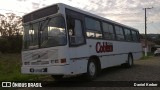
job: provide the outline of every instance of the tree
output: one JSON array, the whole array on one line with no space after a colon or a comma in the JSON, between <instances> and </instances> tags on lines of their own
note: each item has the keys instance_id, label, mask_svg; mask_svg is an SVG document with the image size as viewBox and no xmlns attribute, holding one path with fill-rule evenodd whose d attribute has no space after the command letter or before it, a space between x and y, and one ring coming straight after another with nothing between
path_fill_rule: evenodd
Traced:
<instances>
[{"instance_id":1,"label":"tree","mask_svg":"<svg viewBox=\"0 0 160 90\"><path fill-rule=\"evenodd\" d=\"M4 27L5 23L4 18L6 17L4 15L0 14L0 32L1 36L5 35L4 31L5 31Z\"/></svg>"},{"instance_id":2,"label":"tree","mask_svg":"<svg viewBox=\"0 0 160 90\"><path fill-rule=\"evenodd\" d=\"M160 45L160 35L158 35L157 40L154 42L159 45Z\"/></svg>"},{"instance_id":3,"label":"tree","mask_svg":"<svg viewBox=\"0 0 160 90\"><path fill-rule=\"evenodd\" d=\"M0 15L0 30L1 36L9 36L10 37L16 35L21 35L22 33L22 18L19 16L14 15L16 14L11 13L7 13L6 16L5 16L1 14Z\"/></svg>"},{"instance_id":4,"label":"tree","mask_svg":"<svg viewBox=\"0 0 160 90\"><path fill-rule=\"evenodd\" d=\"M0 14L0 33L1 37L0 38L0 52L5 53L11 53L20 52L22 47L22 18L20 16L16 16L16 15L12 13L9 13L5 15Z\"/></svg>"}]
</instances>

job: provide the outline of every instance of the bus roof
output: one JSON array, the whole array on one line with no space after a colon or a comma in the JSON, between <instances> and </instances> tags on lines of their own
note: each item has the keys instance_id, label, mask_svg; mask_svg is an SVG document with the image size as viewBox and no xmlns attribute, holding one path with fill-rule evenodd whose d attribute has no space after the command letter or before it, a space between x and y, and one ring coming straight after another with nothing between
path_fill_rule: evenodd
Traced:
<instances>
[{"instance_id":1,"label":"bus roof","mask_svg":"<svg viewBox=\"0 0 160 90\"><path fill-rule=\"evenodd\" d=\"M92 13L85 11L75 7L73 7L69 5L61 3L57 3L50 5L46 7L38 9L29 13L24 15L23 17L27 15L40 10L43 9L47 8L54 5L58 5L58 6L66 8L72 10L76 12L82 13L82 14L90 16L96 18L101 19L101 20L109 22L115 24L128 28L134 29L134 30L138 31L138 30L132 27L122 24L112 20L102 17Z\"/></svg>"},{"instance_id":2,"label":"bus roof","mask_svg":"<svg viewBox=\"0 0 160 90\"><path fill-rule=\"evenodd\" d=\"M107 18L102 17L92 13L79 9L75 7L72 7L72 6L61 3L57 3L60 5L63 5L64 7L77 12L87 15L93 17L106 21L119 25L124 27L133 29L138 31L138 30L132 27L119 23L112 20L107 19Z\"/></svg>"}]
</instances>

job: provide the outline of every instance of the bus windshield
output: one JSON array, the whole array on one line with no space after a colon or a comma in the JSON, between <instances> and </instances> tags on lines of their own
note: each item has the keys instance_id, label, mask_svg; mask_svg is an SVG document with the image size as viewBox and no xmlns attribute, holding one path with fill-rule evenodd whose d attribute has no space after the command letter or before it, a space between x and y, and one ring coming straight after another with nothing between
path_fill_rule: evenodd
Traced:
<instances>
[{"instance_id":1,"label":"bus windshield","mask_svg":"<svg viewBox=\"0 0 160 90\"><path fill-rule=\"evenodd\" d=\"M23 48L24 50L31 49L43 48L50 47L66 45L66 34L64 18L61 16L55 16L57 17L49 18L44 19L46 20L38 21L33 23L25 24L24 27L24 43Z\"/></svg>"}]
</instances>

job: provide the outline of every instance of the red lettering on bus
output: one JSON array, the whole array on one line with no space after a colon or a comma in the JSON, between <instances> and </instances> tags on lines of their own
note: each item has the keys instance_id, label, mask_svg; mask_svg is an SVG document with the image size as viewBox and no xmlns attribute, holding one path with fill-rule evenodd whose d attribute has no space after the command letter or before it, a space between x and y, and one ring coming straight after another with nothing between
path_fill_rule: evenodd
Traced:
<instances>
[{"instance_id":1,"label":"red lettering on bus","mask_svg":"<svg viewBox=\"0 0 160 90\"><path fill-rule=\"evenodd\" d=\"M98 53L111 52L113 51L113 44L112 43L104 42L100 43L102 42L97 42L96 45L96 52Z\"/></svg>"}]
</instances>

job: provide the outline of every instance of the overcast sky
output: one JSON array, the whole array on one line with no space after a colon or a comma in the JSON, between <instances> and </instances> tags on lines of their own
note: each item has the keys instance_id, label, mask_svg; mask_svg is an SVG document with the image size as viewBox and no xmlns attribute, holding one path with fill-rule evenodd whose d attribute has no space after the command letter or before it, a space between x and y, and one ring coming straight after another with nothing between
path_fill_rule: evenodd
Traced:
<instances>
[{"instance_id":1,"label":"overcast sky","mask_svg":"<svg viewBox=\"0 0 160 90\"><path fill-rule=\"evenodd\" d=\"M64 3L83 10L96 14L114 21L119 22L132 27L139 29L140 33L144 33L144 12L143 8L153 7L153 9L148 9L147 12L147 20L148 28L147 26L148 33L159 33L160 35L160 0L0 0L0 13L2 14L12 12L16 14L21 16L25 14L40 8L56 3Z\"/></svg>"}]
</instances>

